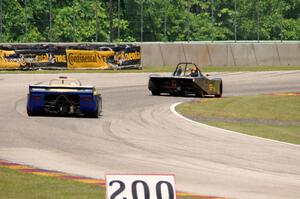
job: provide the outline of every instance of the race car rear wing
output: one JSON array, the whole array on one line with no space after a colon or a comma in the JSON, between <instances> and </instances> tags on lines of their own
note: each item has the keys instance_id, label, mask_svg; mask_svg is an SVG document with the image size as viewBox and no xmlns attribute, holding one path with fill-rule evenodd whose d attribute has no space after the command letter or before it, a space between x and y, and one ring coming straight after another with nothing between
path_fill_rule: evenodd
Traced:
<instances>
[{"instance_id":1,"label":"race car rear wing","mask_svg":"<svg viewBox=\"0 0 300 199\"><path fill-rule=\"evenodd\" d=\"M76 90L80 92L81 91L85 92L89 92L93 93L95 89L95 87L93 86L70 86L54 85L29 85L29 92L36 91L49 91L53 89L57 89L66 90Z\"/></svg>"}]
</instances>

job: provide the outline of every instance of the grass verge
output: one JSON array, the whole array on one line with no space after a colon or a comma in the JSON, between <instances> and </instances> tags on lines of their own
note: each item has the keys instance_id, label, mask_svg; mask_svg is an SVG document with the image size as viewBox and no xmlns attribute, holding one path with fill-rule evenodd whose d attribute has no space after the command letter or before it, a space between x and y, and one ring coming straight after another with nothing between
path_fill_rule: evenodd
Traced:
<instances>
[{"instance_id":1,"label":"grass verge","mask_svg":"<svg viewBox=\"0 0 300 199\"><path fill-rule=\"evenodd\" d=\"M192 102L185 103L178 106L176 110L183 115L191 119L210 125L247 134L267 138L296 144L300 144L300 96L286 96L264 95L260 95L258 96L250 96L232 97L216 99L202 99Z\"/></svg>"},{"instance_id":2,"label":"grass verge","mask_svg":"<svg viewBox=\"0 0 300 199\"><path fill-rule=\"evenodd\" d=\"M23 198L30 199L53 199L51 198L60 199L65 199L69 198L76 199L94 199L105 198L105 190L96 185L84 184L83 183L60 179L52 177L45 177L27 173L23 173L12 169L5 168L0 166L0 198L11 199L19 199Z\"/></svg>"},{"instance_id":3,"label":"grass verge","mask_svg":"<svg viewBox=\"0 0 300 199\"><path fill-rule=\"evenodd\" d=\"M19 199L23 198L30 199L89 199L105 199L105 188L99 186L94 184L87 184L70 180L60 179L56 177L47 177L33 174L29 173L25 173L17 170L4 167L0 166L0 198L11 199ZM178 196L177 199L190 199L195 198L192 196ZM220 197L201 197L201 199L218 198Z\"/></svg>"},{"instance_id":4,"label":"grass verge","mask_svg":"<svg viewBox=\"0 0 300 199\"><path fill-rule=\"evenodd\" d=\"M41 70L29 71L9 70L11 71L0 70L0 74L48 74L55 73L53 74L60 73L161 73L166 72L170 73L174 71L175 67L174 66L170 66L156 67L145 66L142 70L133 69L121 70L98 70L94 69L86 70ZM300 66L226 66L220 67L210 66L206 66L204 67L200 67L200 69L204 72L236 72L249 71L253 72L262 71L273 71L294 70L300 70Z\"/></svg>"}]
</instances>

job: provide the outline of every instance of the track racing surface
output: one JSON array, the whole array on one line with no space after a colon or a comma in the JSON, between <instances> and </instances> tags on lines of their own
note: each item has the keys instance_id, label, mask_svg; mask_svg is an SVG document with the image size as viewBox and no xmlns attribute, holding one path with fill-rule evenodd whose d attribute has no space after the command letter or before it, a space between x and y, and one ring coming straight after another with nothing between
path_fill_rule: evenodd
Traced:
<instances>
[{"instance_id":1,"label":"track racing surface","mask_svg":"<svg viewBox=\"0 0 300 199\"><path fill-rule=\"evenodd\" d=\"M273 141L244 135L184 120L173 113L170 108L175 103L193 100L193 97L151 96L147 88L148 74L67 74L67 76L80 79L84 84L94 85L102 91L103 101L103 113L99 119L68 117L28 117L26 113L26 97L29 83L46 82L60 75L54 74L0 74L1 93L0 104L0 159L31 165L41 168L54 170L103 179L105 173L119 172L132 173L170 173L176 175L176 185L178 190L205 195L215 195L232 198L253 199L277 199L300 198L300 146ZM243 95L300 91L300 71L287 71L285 72L247 72L214 74L223 78L224 86L224 96Z\"/></svg>"}]
</instances>

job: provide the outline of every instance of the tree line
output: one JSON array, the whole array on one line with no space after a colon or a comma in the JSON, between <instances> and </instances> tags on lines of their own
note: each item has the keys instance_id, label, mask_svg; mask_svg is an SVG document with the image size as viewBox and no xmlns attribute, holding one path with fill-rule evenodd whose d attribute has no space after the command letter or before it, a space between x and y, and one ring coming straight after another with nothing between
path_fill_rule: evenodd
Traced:
<instances>
[{"instance_id":1,"label":"tree line","mask_svg":"<svg viewBox=\"0 0 300 199\"><path fill-rule=\"evenodd\" d=\"M0 0L0 42L97 42L122 41L126 42L143 41L171 41L244 40L300 40L300 0L181 0L41 0Z\"/></svg>"}]
</instances>

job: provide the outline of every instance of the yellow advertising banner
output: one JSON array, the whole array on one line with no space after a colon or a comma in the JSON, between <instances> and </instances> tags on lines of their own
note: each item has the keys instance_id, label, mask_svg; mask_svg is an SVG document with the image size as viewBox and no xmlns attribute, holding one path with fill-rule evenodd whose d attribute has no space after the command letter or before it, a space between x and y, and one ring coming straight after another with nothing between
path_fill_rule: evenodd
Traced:
<instances>
[{"instance_id":1,"label":"yellow advertising banner","mask_svg":"<svg viewBox=\"0 0 300 199\"><path fill-rule=\"evenodd\" d=\"M115 58L118 65L122 65L123 62L135 60L140 60L141 58L141 53L138 51L133 52L129 52L119 51L121 52L116 52Z\"/></svg>"},{"instance_id":2,"label":"yellow advertising banner","mask_svg":"<svg viewBox=\"0 0 300 199\"><path fill-rule=\"evenodd\" d=\"M21 65L18 61L18 60L11 59L7 59L9 56L15 54L15 52L11 50L10 51L0 50L0 68L5 69L18 69L22 66Z\"/></svg>"},{"instance_id":3,"label":"yellow advertising banner","mask_svg":"<svg viewBox=\"0 0 300 199\"><path fill-rule=\"evenodd\" d=\"M86 50L66 50L67 60L67 68L70 69L108 69L112 68L112 65L108 63L107 59L109 58L113 58L115 52L113 51L106 51Z\"/></svg>"}]
</instances>

